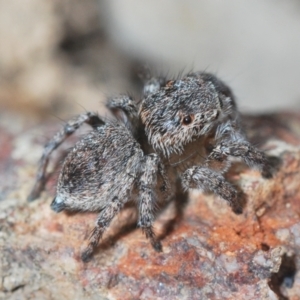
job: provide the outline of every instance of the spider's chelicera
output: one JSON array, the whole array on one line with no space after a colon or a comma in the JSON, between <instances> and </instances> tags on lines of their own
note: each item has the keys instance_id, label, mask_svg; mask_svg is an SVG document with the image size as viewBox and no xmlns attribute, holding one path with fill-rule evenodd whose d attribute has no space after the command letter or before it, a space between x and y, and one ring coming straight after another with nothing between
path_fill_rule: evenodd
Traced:
<instances>
[{"instance_id":1,"label":"spider's chelicera","mask_svg":"<svg viewBox=\"0 0 300 300\"><path fill-rule=\"evenodd\" d=\"M241 213L242 210L237 191L223 176L230 166L230 157L240 157L248 166L258 168L265 177L271 177L270 168L265 154L250 144L242 130L233 94L225 84L213 75L199 72L191 73L180 79L168 81L162 78L148 78L145 83L144 94L139 104L126 94L109 100L107 106L116 117L123 113L123 123L117 120L104 122L98 114L89 112L79 115L71 120L46 144L39 168L36 183L29 197L30 201L38 197L45 183L45 174L50 155L61 143L84 123L91 125L93 130L77 143L65 159L59 176L56 195L51 205L52 209L57 212L65 210L72 211L93 211L100 212L88 246L81 256L84 261L89 259L103 234L113 218L129 200L135 199L139 210L138 224L157 251L161 251L161 244L153 232L154 210L156 204L177 197L189 189L196 189L213 192L228 202L236 213Z\"/></svg>"}]
</instances>

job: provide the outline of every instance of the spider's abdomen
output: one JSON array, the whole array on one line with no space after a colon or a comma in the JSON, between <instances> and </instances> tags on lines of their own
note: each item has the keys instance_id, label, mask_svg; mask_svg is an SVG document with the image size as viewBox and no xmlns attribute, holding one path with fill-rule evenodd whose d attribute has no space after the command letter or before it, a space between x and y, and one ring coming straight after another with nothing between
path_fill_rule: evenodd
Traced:
<instances>
[{"instance_id":1,"label":"spider's abdomen","mask_svg":"<svg viewBox=\"0 0 300 300\"><path fill-rule=\"evenodd\" d=\"M135 140L130 132L122 125L110 123L96 129L91 132L84 138L78 142L65 159L59 178L56 197L52 204L52 208L58 211L64 209L71 210L94 211L98 211L104 208L107 203L112 203L116 197L126 202L127 195L133 187L134 182L138 175L143 157L143 153L139 145Z\"/></svg>"}]
</instances>

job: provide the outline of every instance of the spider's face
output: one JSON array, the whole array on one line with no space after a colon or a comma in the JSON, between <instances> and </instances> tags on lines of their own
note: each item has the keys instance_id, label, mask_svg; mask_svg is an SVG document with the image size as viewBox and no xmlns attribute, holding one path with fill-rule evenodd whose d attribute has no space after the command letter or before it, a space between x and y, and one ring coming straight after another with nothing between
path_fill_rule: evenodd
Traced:
<instances>
[{"instance_id":1,"label":"spider's face","mask_svg":"<svg viewBox=\"0 0 300 300\"><path fill-rule=\"evenodd\" d=\"M172 81L167 82L165 86L161 88L156 92L147 96L142 102L140 110L140 116L150 143L156 150L162 152L167 156L173 153L180 153L184 150L184 146L188 143L208 133L220 115L222 105L217 92L213 83L202 79L201 77L191 74L180 80Z\"/></svg>"}]
</instances>

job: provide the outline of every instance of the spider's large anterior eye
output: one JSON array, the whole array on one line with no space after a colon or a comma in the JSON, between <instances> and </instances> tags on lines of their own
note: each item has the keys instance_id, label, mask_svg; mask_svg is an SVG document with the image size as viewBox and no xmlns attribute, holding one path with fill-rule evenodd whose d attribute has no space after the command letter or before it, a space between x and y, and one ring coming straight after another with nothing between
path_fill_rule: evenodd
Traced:
<instances>
[{"instance_id":1,"label":"spider's large anterior eye","mask_svg":"<svg viewBox=\"0 0 300 300\"><path fill-rule=\"evenodd\" d=\"M182 120L183 125L189 125L192 121L192 116L188 115L189 116L185 116Z\"/></svg>"}]
</instances>

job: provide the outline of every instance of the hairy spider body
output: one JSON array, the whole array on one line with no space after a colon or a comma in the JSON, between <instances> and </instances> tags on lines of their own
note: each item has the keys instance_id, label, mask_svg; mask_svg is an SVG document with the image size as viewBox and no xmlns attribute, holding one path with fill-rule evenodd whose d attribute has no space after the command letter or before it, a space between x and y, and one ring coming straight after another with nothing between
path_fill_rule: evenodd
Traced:
<instances>
[{"instance_id":1,"label":"hairy spider body","mask_svg":"<svg viewBox=\"0 0 300 300\"><path fill-rule=\"evenodd\" d=\"M238 157L251 167L257 167L265 177L271 177L270 167L264 154L249 143L241 129L238 112L232 92L224 83L211 74L203 73L190 73L181 79L167 81L161 78L147 78L142 99L138 105L130 96L122 96L108 100L107 106L117 118L123 113L123 122L114 121L104 122L96 113L86 113L78 116L70 121L47 143L41 160L36 182L28 200L32 200L38 197L44 185L46 169L51 152L56 148L71 134L84 123L91 125L94 129L75 145L65 159L58 181L56 196L51 205L52 209L58 212L63 210L84 211L96 211L100 212L87 249L82 253L82 258L85 262L90 258L103 233L113 218L129 200L135 199L138 205L139 215L138 223L155 249L160 252L161 246L152 229L155 203L167 201L182 194L181 190L196 189L213 192L228 202L236 213L241 213L242 209L236 189L222 177L231 163L230 157Z\"/></svg>"}]
</instances>

